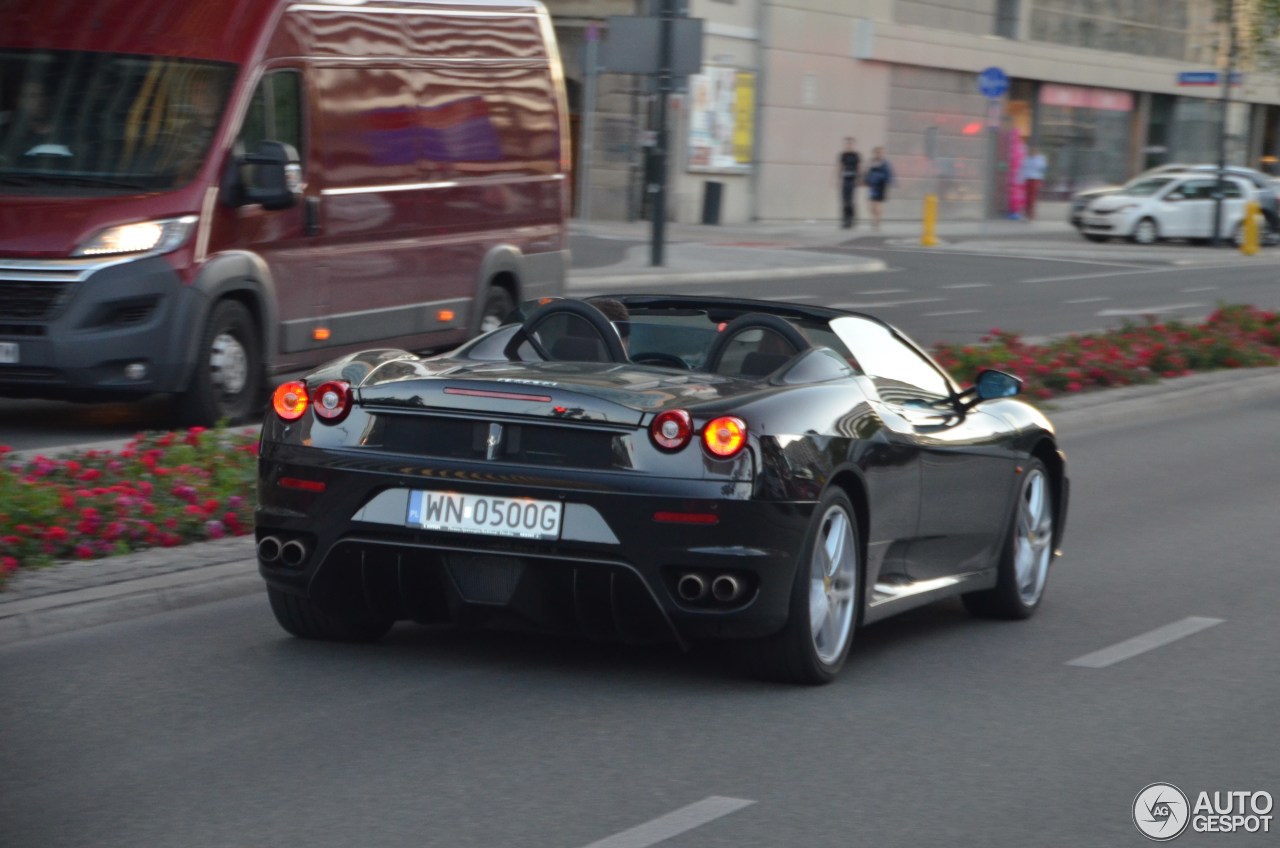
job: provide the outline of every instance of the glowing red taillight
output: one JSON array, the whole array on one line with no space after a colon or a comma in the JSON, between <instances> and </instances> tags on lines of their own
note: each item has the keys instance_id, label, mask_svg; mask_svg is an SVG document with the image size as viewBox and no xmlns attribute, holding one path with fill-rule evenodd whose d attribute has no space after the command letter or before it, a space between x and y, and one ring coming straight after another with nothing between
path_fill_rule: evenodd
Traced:
<instances>
[{"instance_id":1,"label":"glowing red taillight","mask_svg":"<svg viewBox=\"0 0 1280 848\"><path fill-rule=\"evenodd\" d=\"M745 422L735 416L722 416L707 423L702 430L702 441L707 451L717 458L729 458L737 454L745 446L747 439L747 430Z\"/></svg>"},{"instance_id":2,"label":"glowing red taillight","mask_svg":"<svg viewBox=\"0 0 1280 848\"><path fill-rule=\"evenodd\" d=\"M650 435L655 444L664 450L673 451L681 449L691 441L693 433L693 426L691 418L688 412L679 409L664 411L655 417L650 427Z\"/></svg>"},{"instance_id":3,"label":"glowing red taillight","mask_svg":"<svg viewBox=\"0 0 1280 848\"><path fill-rule=\"evenodd\" d=\"M272 403L273 410L282 419L286 421L294 421L301 417L305 412L308 405L308 396L305 383L298 381L292 381L280 385L273 394Z\"/></svg>"},{"instance_id":4,"label":"glowing red taillight","mask_svg":"<svg viewBox=\"0 0 1280 848\"><path fill-rule=\"evenodd\" d=\"M329 381L319 385L311 393L311 399L314 413L323 421L330 424L338 423L346 417L352 405L352 391L349 383L342 381Z\"/></svg>"}]
</instances>

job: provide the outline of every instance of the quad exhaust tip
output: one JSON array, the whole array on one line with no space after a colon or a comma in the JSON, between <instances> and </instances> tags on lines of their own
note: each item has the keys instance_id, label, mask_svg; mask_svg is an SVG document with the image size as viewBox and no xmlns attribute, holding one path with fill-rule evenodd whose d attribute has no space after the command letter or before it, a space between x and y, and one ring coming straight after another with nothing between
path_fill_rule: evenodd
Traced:
<instances>
[{"instance_id":1,"label":"quad exhaust tip","mask_svg":"<svg viewBox=\"0 0 1280 848\"><path fill-rule=\"evenodd\" d=\"M717 601L723 603L728 603L738 600L743 592L742 582L732 575L719 575L712 581L711 588L712 597Z\"/></svg>"},{"instance_id":2,"label":"quad exhaust tip","mask_svg":"<svg viewBox=\"0 0 1280 848\"><path fill-rule=\"evenodd\" d=\"M693 573L687 573L680 577L677 583L677 592L682 600L690 602L699 601L706 597L708 588L706 582L700 575Z\"/></svg>"},{"instance_id":3,"label":"quad exhaust tip","mask_svg":"<svg viewBox=\"0 0 1280 848\"><path fill-rule=\"evenodd\" d=\"M676 592L681 601L688 603L696 603L710 600L720 604L732 604L742 599L746 591L746 586L743 580L731 574L720 574L710 578L696 572L687 572L680 576L676 584Z\"/></svg>"},{"instance_id":4,"label":"quad exhaust tip","mask_svg":"<svg viewBox=\"0 0 1280 848\"><path fill-rule=\"evenodd\" d=\"M257 550L258 558L262 561L268 563L273 563L280 559L282 544L280 539L274 536L267 536L258 542Z\"/></svg>"},{"instance_id":5,"label":"quad exhaust tip","mask_svg":"<svg viewBox=\"0 0 1280 848\"><path fill-rule=\"evenodd\" d=\"M301 541L295 539L284 543L281 547L279 557L282 564L287 566L294 567L300 566L305 562L308 553L307 548Z\"/></svg>"},{"instance_id":6,"label":"quad exhaust tip","mask_svg":"<svg viewBox=\"0 0 1280 848\"><path fill-rule=\"evenodd\" d=\"M286 541L276 536L267 536L258 542L257 550L258 558L265 563L277 563L290 567L298 567L305 563L309 553L307 546L301 540L295 539Z\"/></svg>"}]
</instances>

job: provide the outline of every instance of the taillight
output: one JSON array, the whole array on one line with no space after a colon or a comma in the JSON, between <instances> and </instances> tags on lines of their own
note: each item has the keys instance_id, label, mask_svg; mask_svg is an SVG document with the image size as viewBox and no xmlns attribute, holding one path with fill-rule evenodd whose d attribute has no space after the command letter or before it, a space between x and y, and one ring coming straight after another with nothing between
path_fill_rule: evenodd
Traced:
<instances>
[{"instance_id":1,"label":"taillight","mask_svg":"<svg viewBox=\"0 0 1280 848\"><path fill-rule=\"evenodd\" d=\"M327 423L334 424L344 419L352 407L352 391L350 385L343 381L329 381L321 384L310 393L314 412L319 418Z\"/></svg>"},{"instance_id":2,"label":"taillight","mask_svg":"<svg viewBox=\"0 0 1280 848\"><path fill-rule=\"evenodd\" d=\"M707 451L718 458L729 458L738 453L746 445L747 433L746 424L739 418L731 416L722 416L707 423L702 430L702 441Z\"/></svg>"},{"instance_id":3,"label":"taillight","mask_svg":"<svg viewBox=\"0 0 1280 848\"><path fill-rule=\"evenodd\" d=\"M693 434L693 425L689 413L683 410L668 410L659 414L653 421L650 427L650 435L655 444L662 449L672 451L681 449L690 442Z\"/></svg>"},{"instance_id":4,"label":"taillight","mask_svg":"<svg viewBox=\"0 0 1280 848\"><path fill-rule=\"evenodd\" d=\"M308 397L305 383L298 381L291 381L280 385L273 394L272 405L275 412L280 418L286 421L295 421L305 413L308 403Z\"/></svg>"}]
</instances>

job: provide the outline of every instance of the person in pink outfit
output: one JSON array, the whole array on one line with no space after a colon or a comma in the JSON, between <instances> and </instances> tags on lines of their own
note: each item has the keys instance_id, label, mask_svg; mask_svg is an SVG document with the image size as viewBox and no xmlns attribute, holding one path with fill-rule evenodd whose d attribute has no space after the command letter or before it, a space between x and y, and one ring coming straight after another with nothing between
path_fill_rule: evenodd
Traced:
<instances>
[{"instance_id":1,"label":"person in pink outfit","mask_svg":"<svg viewBox=\"0 0 1280 848\"><path fill-rule=\"evenodd\" d=\"M1021 135L1016 131L1011 131L1008 136L1009 140L1008 159L1008 205L1010 218L1020 220L1024 218L1026 203L1025 186L1022 177L1022 168L1026 153L1026 145Z\"/></svg>"}]
</instances>

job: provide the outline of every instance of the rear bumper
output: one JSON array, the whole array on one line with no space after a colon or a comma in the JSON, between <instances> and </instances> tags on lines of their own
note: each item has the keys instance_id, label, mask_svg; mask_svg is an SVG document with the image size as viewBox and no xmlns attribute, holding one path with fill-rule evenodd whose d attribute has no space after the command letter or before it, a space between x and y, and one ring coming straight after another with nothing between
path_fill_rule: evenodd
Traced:
<instances>
[{"instance_id":1,"label":"rear bumper","mask_svg":"<svg viewBox=\"0 0 1280 848\"><path fill-rule=\"evenodd\" d=\"M281 476L316 478L318 470L279 462L280 455L264 444L256 525L256 540L300 541L306 554L291 564L259 558L260 573L272 587L323 602L349 603L353 597L401 620L519 622L541 628L634 641L669 638L682 642L704 639L759 637L778 631L787 619L797 557L814 508L811 502L753 501L745 491L726 497L724 481L636 480L625 474L520 471L518 476L498 467L482 475L434 467L430 476L330 467L324 469L325 490L318 494L279 487ZM429 531L407 525L401 506L411 488L562 500L566 515L559 540L543 541ZM737 580L741 592L733 599L683 598L677 587L682 575L699 575L708 586L722 574ZM715 514L715 524L677 524L654 521L657 512Z\"/></svg>"}]
</instances>

